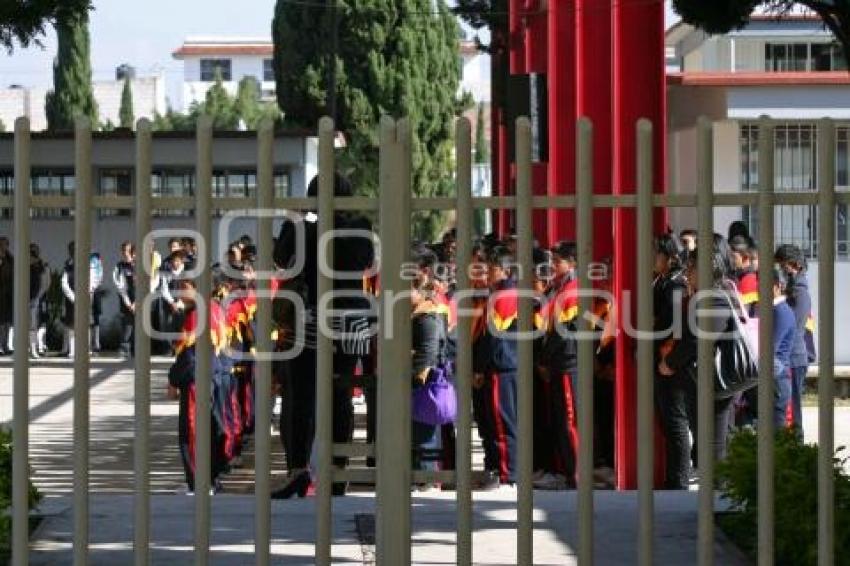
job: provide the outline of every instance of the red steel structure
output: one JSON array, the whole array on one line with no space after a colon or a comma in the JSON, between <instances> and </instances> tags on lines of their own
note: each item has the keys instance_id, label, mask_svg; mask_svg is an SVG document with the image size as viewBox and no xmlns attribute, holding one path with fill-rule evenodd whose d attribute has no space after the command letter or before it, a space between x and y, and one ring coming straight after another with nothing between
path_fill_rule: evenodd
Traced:
<instances>
[{"instance_id":1,"label":"red steel structure","mask_svg":"<svg viewBox=\"0 0 850 566\"><path fill-rule=\"evenodd\" d=\"M494 73L501 73L506 57L509 77L493 77L494 85L506 87L508 95L493 98L493 185L498 196L512 194L515 179L512 154L513 116L531 111L542 150L533 170L533 194L563 195L575 193L575 155L576 121L586 115L594 123L594 193L634 194L636 185L636 121L647 117L654 125L654 181L657 192L665 190L666 91L663 0L509 0L509 28L492 55ZM594 211L594 255L597 260L613 258L614 294L621 314L618 326L622 330L624 321L634 326L634 302L628 299L636 295L635 211L631 209L601 210ZM620 331L616 348L615 454L617 489L636 488L636 393L635 342ZM545 245L576 237L574 210L536 210L534 220L535 237ZM498 232L504 234L512 228L510 212L501 210L494 219ZM665 229L665 213L656 211L656 230ZM523 100L523 78L533 85Z\"/></svg>"}]
</instances>

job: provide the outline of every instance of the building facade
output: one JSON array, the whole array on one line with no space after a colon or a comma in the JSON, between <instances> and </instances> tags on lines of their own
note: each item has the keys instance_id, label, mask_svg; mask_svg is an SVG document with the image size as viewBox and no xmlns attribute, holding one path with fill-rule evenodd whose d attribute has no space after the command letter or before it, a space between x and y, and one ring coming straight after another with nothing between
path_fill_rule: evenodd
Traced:
<instances>
[{"instance_id":1,"label":"building facade","mask_svg":"<svg viewBox=\"0 0 850 566\"><path fill-rule=\"evenodd\" d=\"M696 153L695 120L702 114L714 120L715 192L742 192L756 189L758 182L758 119L764 115L779 120L775 133L775 191L816 191L817 119L830 118L838 121L836 145L836 190L850 191L850 74L839 47L819 19L801 13L785 17L757 16L743 29L721 36L711 37L681 22L667 31L668 99L668 187L672 193L694 192ZM783 205L775 208L775 242L800 245L808 257L811 271L816 275L819 249L817 207ZM835 252L837 281L850 279L850 232L847 205L838 205L836 224ZM723 233L732 221L743 220L757 239L760 223L755 211L746 206L716 209L714 221L717 230ZM850 330L850 298L836 296L837 335ZM696 226L695 212L681 209L671 211L670 218L674 230ZM836 343L836 362L850 363L850 344ZM816 276L812 277L813 292L817 293Z\"/></svg>"},{"instance_id":2,"label":"building facade","mask_svg":"<svg viewBox=\"0 0 850 566\"><path fill-rule=\"evenodd\" d=\"M33 87L13 86L5 89L0 89L0 119L8 132L13 129L15 120L21 116L29 117L32 131L43 131L48 127L45 111L45 100L49 87ZM160 75L130 78L134 115L136 119L143 118L153 119L155 113L164 114L167 109L166 88L164 76ZM98 106L98 119L103 124L108 122L116 126L120 124L119 113L124 83L122 77L109 81L96 81L92 83L93 94Z\"/></svg>"}]
</instances>

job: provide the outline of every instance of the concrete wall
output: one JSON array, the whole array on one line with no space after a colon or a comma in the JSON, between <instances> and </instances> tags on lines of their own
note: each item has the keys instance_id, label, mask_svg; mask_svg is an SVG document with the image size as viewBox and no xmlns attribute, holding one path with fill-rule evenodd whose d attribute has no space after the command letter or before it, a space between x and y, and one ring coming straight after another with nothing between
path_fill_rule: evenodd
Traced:
<instances>
[{"instance_id":1,"label":"concrete wall","mask_svg":"<svg viewBox=\"0 0 850 566\"><path fill-rule=\"evenodd\" d=\"M815 86L738 87L728 89L728 118L733 119L754 119L766 114L777 119L800 120L814 120L826 117L837 119L850 119L850 86L836 86L823 85Z\"/></svg>"}]
</instances>

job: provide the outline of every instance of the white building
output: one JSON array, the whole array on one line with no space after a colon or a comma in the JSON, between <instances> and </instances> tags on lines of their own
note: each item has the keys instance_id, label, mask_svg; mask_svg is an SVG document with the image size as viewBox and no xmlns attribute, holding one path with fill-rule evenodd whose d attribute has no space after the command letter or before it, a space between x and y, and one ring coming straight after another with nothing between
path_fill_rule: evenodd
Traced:
<instances>
[{"instance_id":1,"label":"white building","mask_svg":"<svg viewBox=\"0 0 850 566\"><path fill-rule=\"evenodd\" d=\"M246 77L252 77L260 81L263 99L271 101L275 100L275 81L273 65L273 44L271 38L255 37L190 37L172 54L175 59L183 61L184 71L182 108L187 111L194 103L203 103L207 91L215 81L217 70L221 75L225 89L231 94L235 94L240 80ZM472 41L462 41L459 46L462 66L462 72L460 90L470 92L476 102L490 102L490 68L489 55L478 51Z\"/></svg>"},{"instance_id":2,"label":"white building","mask_svg":"<svg viewBox=\"0 0 850 566\"><path fill-rule=\"evenodd\" d=\"M8 132L13 129L15 120L22 115L30 118L32 131L42 131L48 127L45 112L45 100L49 87L38 87L28 88L15 86L0 90L0 119ZM153 118L155 113L165 114L167 108L165 78L161 75L131 78L131 88L135 118ZM98 106L99 120L103 123L109 121L116 126L120 123L119 116L121 98L124 85L122 80L92 82L93 94Z\"/></svg>"},{"instance_id":3,"label":"white building","mask_svg":"<svg viewBox=\"0 0 850 566\"><path fill-rule=\"evenodd\" d=\"M816 146L817 142L816 120L825 117L839 120L836 149L836 178L839 190L850 190L850 72L833 38L817 17L798 13L787 17L757 16L744 29L712 38L682 22L670 28L667 34L668 80L669 192L693 192L695 185L695 120L702 114L714 120L715 192L754 191L758 182L758 118L763 115L780 120L775 133L776 191L815 191ZM810 206L776 206L774 241L799 245L810 259L812 291L817 294L818 210ZM839 205L837 214L836 281L850 281L850 234L847 205ZM716 209L715 228L724 233L732 220L744 220L757 238L759 223L755 210L745 207ZM850 328L850 299L839 294L836 298L836 307L837 335ZM696 225L695 210L671 210L672 225L676 230ZM836 342L837 362L850 363L850 341Z\"/></svg>"},{"instance_id":4,"label":"white building","mask_svg":"<svg viewBox=\"0 0 850 566\"><path fill-rule=\"evenodd\" d=\"M173 54L174 58L183 61L184 71L182 94L182 105L185 112L195 103L203 103L207 91L215 82L217 72L221 74L224 87L231 95L236 93L239 81L246 77L253 77L261 83L262 99L271 101L275 100L275 82L273 66L273 44L270 38L264 37L251 38L245 37L189 37Z\"/></svg>"}]
</instances>

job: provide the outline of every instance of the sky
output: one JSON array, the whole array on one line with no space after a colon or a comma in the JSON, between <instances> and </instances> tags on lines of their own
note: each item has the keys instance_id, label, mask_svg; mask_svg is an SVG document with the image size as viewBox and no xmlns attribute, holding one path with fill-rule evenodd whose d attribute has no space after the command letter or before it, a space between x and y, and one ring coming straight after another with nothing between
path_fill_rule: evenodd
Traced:
<instances>
[{"instance_id":1,"label":"sky","mask_svg":"<svg viewBox=\"0 0 850 566\"><path fill-rule=\"evenodd\" d=\"M179 107L180 84L182 79L182 63L172 58L171 53L181 45L186 36L196 35L270 36L275 0L92 0L95 8L90 17L91 50L94 81L114 79L115 68L123 62L135 67L140 77L164 71L173 107ZM52 82L52 63L56 48L55 34L51 30L43 41L45 48L15 49L12 55L0 50L0 89L15 84L27 87L50 86ZM668 23L672 16L668 7Z\"/></svg>"}]
</instances>

